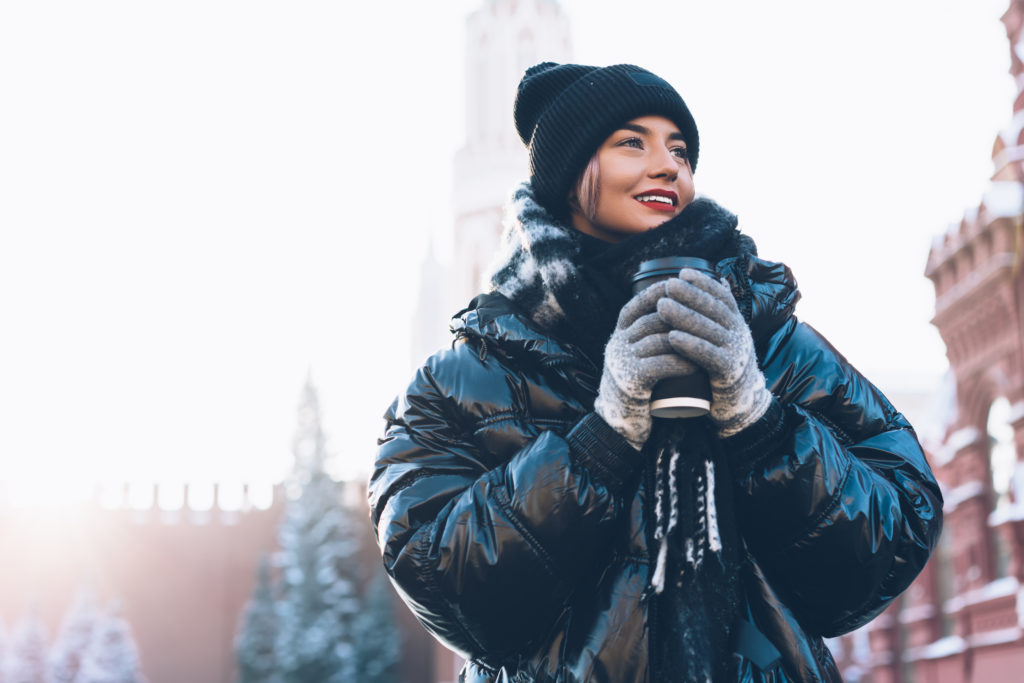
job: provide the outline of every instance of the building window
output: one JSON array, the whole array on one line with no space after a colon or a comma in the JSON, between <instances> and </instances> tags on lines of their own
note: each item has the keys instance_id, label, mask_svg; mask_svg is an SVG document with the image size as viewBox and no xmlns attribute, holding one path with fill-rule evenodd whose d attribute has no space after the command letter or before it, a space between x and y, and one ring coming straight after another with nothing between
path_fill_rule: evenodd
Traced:
<instances>
[{"instance_id":1,"label":"building window","mask_svg":"<svg viewBox=\"0 0 1024 683\"><path fill-rule=\"evenodd\" d=\"M993 510L1005 510L1012 505L1011 489L1013 484L1016 461L1013 428L1010 423L1011 409L1009 402L1005 397L1000 397L993 402L989 410L986 429L988 436L990 469L993 498ZM1002 534L995 528L993 542L995 553L995 568L997 577L1006 577L1011 557L1011 550Z\"/></svg>"},{"instance_id":2,"label":"building window","mask_svg":"<svg viewBox=\"0 0 1024 683\"><path fill-rule=\"evenodd\" d=\"M989 442L989 456L994 498L994 507L998 509L1008 507L1011 503L1011 489L1016 461L1013 430L1010 420L1010 404L1006 398L1000 396L990 407L987 423L987 430Z\"/></svg>"},{"instance_id":3,"label":"building window","mask_svg":"<svg viewBox=\"0 0 1024 683\"><path fill-rule=\"evenodd\" d=\"M940 617L939 630L942 637L953 635L955 631L955 617L945 610L946 602L954 597L957 591L954 582L955 570L952 560L952 538L953 530L952 525L947 525L940 536L938 546L932 560L936 566L936 602Z\"/></svg>"}]
</instances>

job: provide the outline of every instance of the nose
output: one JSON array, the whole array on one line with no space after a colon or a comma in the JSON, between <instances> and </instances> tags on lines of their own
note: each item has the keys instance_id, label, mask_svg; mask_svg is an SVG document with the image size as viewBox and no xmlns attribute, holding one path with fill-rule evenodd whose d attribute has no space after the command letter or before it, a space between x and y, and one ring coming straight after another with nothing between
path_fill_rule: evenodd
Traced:
<instances>
[{"instance_id":1,"label":"nose","mask_svg":"<svg viewBox=\"0 0 1024 683\"><path fill-rule=\"evenodd\" d=\"M653 178L666 178L670 180L675 180L679 172L679 163L677 159L669 148L664 146L656 146L652 152L652 156L649 175Z\"/></svg>"}]
</instances>

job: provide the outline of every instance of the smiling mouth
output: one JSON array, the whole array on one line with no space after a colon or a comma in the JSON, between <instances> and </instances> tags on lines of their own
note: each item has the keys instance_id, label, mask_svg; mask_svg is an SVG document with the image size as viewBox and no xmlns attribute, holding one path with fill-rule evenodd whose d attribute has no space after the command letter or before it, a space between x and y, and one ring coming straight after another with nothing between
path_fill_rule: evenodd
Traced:
<instances>
[{"instance_id":1,"label":"smiling mouth","mask_svg":"<svg viewBox=\"0 0 1024 683\"><path fill-rule=\"evenodd\" d=\"M650 192L635 195L634 199L649 208L660 211L673 211L677 201L674 193Z\"/></svg>"}]
</instances>

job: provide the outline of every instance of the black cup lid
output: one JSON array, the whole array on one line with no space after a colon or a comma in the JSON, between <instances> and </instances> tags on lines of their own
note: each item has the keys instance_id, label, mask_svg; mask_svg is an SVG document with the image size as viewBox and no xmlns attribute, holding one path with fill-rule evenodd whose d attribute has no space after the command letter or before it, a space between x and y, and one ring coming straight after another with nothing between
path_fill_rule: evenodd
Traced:
<instances>
[{"instance_id":1,"label":"black cup lid","mask_svg":"<svg viewBox=\"0 0 1024 683\"><path fill-rule=\"evenodd\" d=\"M652 277L665 276L675 276L682 268L690 268L714 275L714 267L709 261L696 257L664 257L645 261L641 263L632 279L633 283Z\"/></svg>"}]
</instances>

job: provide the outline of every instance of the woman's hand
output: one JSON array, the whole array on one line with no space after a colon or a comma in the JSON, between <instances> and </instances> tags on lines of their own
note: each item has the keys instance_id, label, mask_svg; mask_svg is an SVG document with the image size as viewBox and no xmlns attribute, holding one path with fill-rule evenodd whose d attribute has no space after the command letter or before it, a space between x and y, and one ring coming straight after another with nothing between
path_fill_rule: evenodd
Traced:
<instances>
[{"instance_id":1,"label":"woman's hand","mask_svg":"<svg viewBox=\"0 0 1024 683\"><path fill-rule=\"evenodd\" d=\"M674 351L669 339L671 328L658 314L659 300L667 295L664 282L648 287L628 302L621 310L615 332L611 336L605 350L604 366L594 411L638 450L642 448L651 431L650 399L652 387L663 378L693 373L693 365Z\"/></svg>"},{"instance_id":2,"label":"woman's hand","mask_svg":"<svg viewBox=\"0 0 1024 683\"><path fill-rule=\"evenodd\" d=\"M750 330L739 310L731 291L727 285L693 269L683 269L678 277L666 281L665 296L657 302L659 318L670 327L668 342L675 351L704 369L709 375L712 391L711 416L723 438L737 433L756 421L766 412L771 400L764 376L758 366Z\"/></svg>"}]
</instances>

